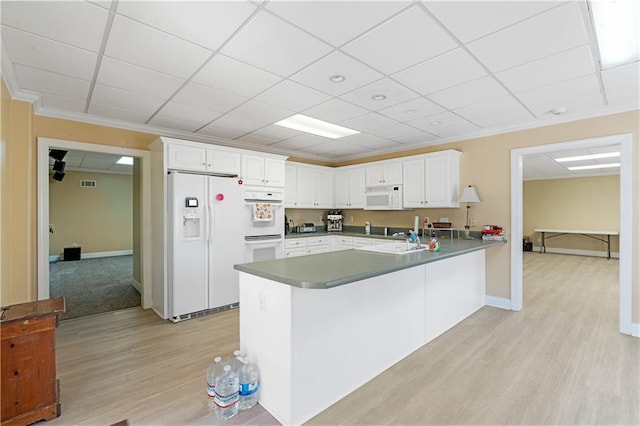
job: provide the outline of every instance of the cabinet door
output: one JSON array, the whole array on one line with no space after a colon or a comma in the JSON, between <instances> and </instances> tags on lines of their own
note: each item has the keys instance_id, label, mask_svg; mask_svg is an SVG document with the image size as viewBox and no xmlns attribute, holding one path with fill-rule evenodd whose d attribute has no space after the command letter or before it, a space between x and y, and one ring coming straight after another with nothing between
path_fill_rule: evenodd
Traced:
<instances>
[{"instance_id":1,"label":"cabinet door","mask_svg":"<svg viewBox=\"0 0 640 426\"><path fill-rule=\"evenodd\" d=\"M425 205L425 163L424 159L420 158L418 159L408 160L403 162L403 207L410 208L430 207L429 205Z\"/></svg>"},{"instance_id":2,"label":"cabinet door","mask_svg":"<svg viewBox=\"0 0 640 426\"><path fill-rule=\"evenodd\" d=\"M261 156L250 155L242 154L242 176L244 180L246 185L264 185L264 170L265 158Z\"/></svg>"},{"instance_id":3,"label":"cabinet door","mask_svg":"<svg viewBox=\"0 0 640 426\"><path fill-rule=\"evenodd\" d=\"M425 160L425 177L426 185L425 190L428 207L459 207L458 197L458 169L452 161L458 161L447 156L436 156Z\"/></svg>"},{"instance_id":4,"label":"cabinet door","mask_svg":"<svg viewBox=\"0 0 640 426\"><path fill-rule=\"evenodd\" d=\"M215 150L207 150L206 154L207 164L207 171L216 173L235 174L241 174L241 155L237 153Z\"/></svg>"},{"instance_id":5,"label":"cabinet door","mask_svg":"<svg viewBox=\"0 0 640 426\"><path fill-rule=\"evenodd\" d=\"M285 182L284 201L285 207L297 207L297 167L294 165L285 163Z\"/></svg>"},{"instance_id":6,"label":"cabinet door","mask_svg":"<svg viewBox=\"0 0 640 426\"><path fill-rule=\"evenodd\" d=\"M335 172L335 183L334 188L335 204L336 208L350 208L350 188L351 184L350 179L351 170L339 170Z\"/></svg>"},{"instance_id":7,"label":"cabinet door","mask_svg":"<svg viewBox=\"0 0 640 426\"><path fill-rule=\"evenodd\" d=\"M297 167L297 186L296 195L298 208L313 208L315 203L315 175L313 169L306 167Z\"/></svg>"},{"instance_id":8,"label":"cabinet door","mask_svg":"<svg viewBox=\"0 0 640 426\"><path fill-rule=\"evenodd\" d=\"M266 186L281 187L285 187L285 161L280 159L268 158L264 158L264 182Z\"/></svg>"},{"instance_id":9,"label":"cabinet door","mask_svg":"<svg viewBox=\"0 0 640 426\"><path fill-rule=\"evenodd\" d=\"M350 170L349 191L350 203L349 208L365 208L365 169L363 168L356 169Z\"/></svg>"},{"instance_id":10,"label":"cabinet door","mask_svg":"<svg viewBox=\"0 0 640 426\"><path fill-rule=\"evenodd\" d=\"M368 187L385 185L384 180L384 165L375 165L366 167L365 171L366 179L366 186Z\"/></svg>"},{"instance_id":11,"label":"cabinet door","mask_svg":"<svg viewBox=\"0 0 640 426\"><path fill-rule=\"evenodd\" d=\"M179 170L200 171L205 172L207 167L206 150L202 148L198 148L190 146L186 146L171 144L168 147L168 157L167 161L169 169Z\"/></svg>"},{"instance_id":12,"label":"cabinet door","mask_svg":"<svg viewBox=\"0 0 640 426\"><path fill-rule=\"evenodd\" d=\"M333 208L333 171L321 169L315 169L315 199L314 208Z\"/></svg>"},{"instance_id":13,"label":"cabinet door","mask_svg":"<svg viewBox=\"0 0 640 426\"><path fill-rule=\"evenodd\" d=\"M399 185L403 183L403 166L402 162L398 162L394 163L384 164L384 185Z\"/></svg>"}]
</instances>

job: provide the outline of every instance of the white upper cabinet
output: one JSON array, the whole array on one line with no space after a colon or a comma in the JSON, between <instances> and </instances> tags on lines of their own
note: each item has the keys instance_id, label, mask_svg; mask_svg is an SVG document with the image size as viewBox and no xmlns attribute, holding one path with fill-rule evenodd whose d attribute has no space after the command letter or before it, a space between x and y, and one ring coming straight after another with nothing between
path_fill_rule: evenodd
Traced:
<instances>
[{"instance_id":1,"label":"white upper cabinet","mask_svg":"<svg viewBox=\"0 0 640 426\"><path fill-rule=\"evenodd\" d=\"M459 163L460 151L448 150L440 152L407 159L403 161L403 203L405 208L426 208L459 207Z\"/></svg>"},{"instance_id":2,"label":"white upper cabinet","mask_svg":"<svg viewBox=\"0 0 640 426\"><path fill-rule=\"evenodd\" d=\"M286 167L285 206L296 208L333 208L333 195L334 170L326 167L299 165L288 163Z\"/></svg>"},{"instance_id":3,"label":"white upper cabinet","mask_svg":"<svg viewBox=\"0 0 640 426\"><path fill-rule=\"evenodd\" d=\"M365 202L365 168L354 168L352 169L337 169L335 173L335 208L355 208L357 209L364 208Z\"/></svg>"},{"instance_id":4,"label":"white upper cabinet","mask_svg":"<svg viewBox=\"0 0 640 426\"><path fill-rule=\"evenodd\" d=\"M366 187L392 185L399 185L403 183L403 163L399 161L397 162L393 162L373 165L365 167L366 181Z\"/></svg>"},{"instance_id":5,"label":"white upper cabinet","mask_svg":"<svg viewBox=\"0 0 640 426\"><path fill-rule=\"evenodd\" d=\"M174 170L205 172L231 174L240 174L241 160L241 156L239 152L235 152L218 149L177 144L169 144L167 148L168 155L167 164L168 168Z\"/></svg>"},{"instance_id":6,"label":"white upper cabinet","mask_svg":"<svg viewBox=\"0 0 640 426\"><path fill-rule=\"evenodd\" d=\"M266 157L258 155L242 154L242 177L246 185L280 187L285 187L285 161L281 159Z\"/></svg>"}]
</instances>

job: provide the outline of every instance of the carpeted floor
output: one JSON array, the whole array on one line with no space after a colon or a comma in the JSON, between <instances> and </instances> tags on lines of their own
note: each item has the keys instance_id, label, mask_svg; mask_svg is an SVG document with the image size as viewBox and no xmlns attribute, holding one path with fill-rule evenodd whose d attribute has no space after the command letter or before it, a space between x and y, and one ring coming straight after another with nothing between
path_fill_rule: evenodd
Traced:
<instances>
[{"instance_id":1,"label":"carpeted floor","mask_svg":"<svg viewBox=\"0 0 640 426\"><path fill-rule=\"evenodd\" d=\"M133 307L141 304L140 294L133 285L133 259L132 255L87 259L76 261L61 261L50 263L50 297L64 296L66 303L66 312L61 316L62 320Z\"/></svg>"}]
</instances>

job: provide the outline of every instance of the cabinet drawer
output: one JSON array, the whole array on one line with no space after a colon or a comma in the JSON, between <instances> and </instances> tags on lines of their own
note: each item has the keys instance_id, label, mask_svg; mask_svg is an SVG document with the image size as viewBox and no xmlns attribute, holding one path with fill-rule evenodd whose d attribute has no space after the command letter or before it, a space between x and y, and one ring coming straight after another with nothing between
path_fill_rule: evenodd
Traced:
<instances>
[{"instance_id":1,"label":"cabinet drawer","mask_svg":"<svg viewBox=\"0 0 640 426\"><path fill-rule=\"evenodd\" d=\"M300 248L293 248L285 249L285 257L290 257L303 256L307 254L307 249L303 247L298 247Z\"/></svg>"},{"instance_id":2,"label":"cabinet drawer","mask_svg":"<svg viewBox=\"0 0 640 426\"><path fill-rule=\"evenodd\" d=\"M294 239L286 239L285 242L285 248L306 247L307 245L307 238L296 238Z\"/></svg>"},{"instance_id":3,"label":"cabinet drawer","mask_svg":"<svg viewBox=\"0 0 640 426\"><path fill-rule=\"evenodd\" d=\"M371 238L357 237L353 237L353 245L356 246L363 246L370 245L372 244L372 240Z\"/></svg>"},{"instance_id":4,"label":"cabinet drawer","mask_svg":"<svg viewBox=\"0 0 640 426\"><path fill-rule=\"evenodd\" d=\"M340 245L346 245L350 246L353 245L353 237L347 236L338 236L337 239L337 244Z\"/></svg>"},{"instance_id":5,"label":"cabinet drawer","mask_svg":"<svg viewBox=\"0 0 640 426\"><path fill-rule=\"evenodd\" d=\"M330 239L327 235L322 237L311 237L307 238L307 246L330 245Z\"/></svg>"}]
</instances>

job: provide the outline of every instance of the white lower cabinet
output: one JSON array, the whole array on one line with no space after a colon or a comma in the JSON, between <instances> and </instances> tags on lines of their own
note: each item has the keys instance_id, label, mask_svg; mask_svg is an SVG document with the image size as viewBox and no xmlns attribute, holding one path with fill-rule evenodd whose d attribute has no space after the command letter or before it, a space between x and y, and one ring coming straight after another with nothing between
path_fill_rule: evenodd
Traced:
<instances>
[{"instance_id":1,"label":"white lower cabinet","mask_svg":"<svg viewBox=\"0 0 640 426\"><path fill-rule=\"evenodd\" d=\"M307 254L307 238L295 238L291 239L285 239L285 257L303 256Z\"/></svg>"},{"instance_id":2,"label":"white lower cabinet","mask_svg":"<svg viewBox=\"0 0 640 426\"><path fill-rule=\"evenodd\" d=\"M317 237L307 237L307 254L312 254L323 253L332 251L332 236L319 236Z\"/></svg>"}]
</instances>

